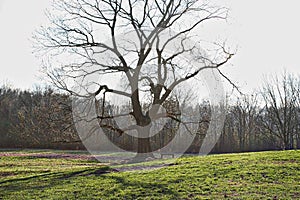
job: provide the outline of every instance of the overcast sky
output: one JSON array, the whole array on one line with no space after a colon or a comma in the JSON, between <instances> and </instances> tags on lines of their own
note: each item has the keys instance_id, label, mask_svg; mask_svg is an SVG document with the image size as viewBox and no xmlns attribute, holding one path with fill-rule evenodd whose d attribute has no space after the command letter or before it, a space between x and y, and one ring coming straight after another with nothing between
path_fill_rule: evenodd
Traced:
<instances>
[{"instance_id":1,"label":"overcast sky","mask_svg":"<svg viewBox=\"0 0 300 200\"><path fill-rule=\"evenodd\" d=\"M300 67L299 51L300 43L300 29L299 24L300 14L299 10L300 6L300 0L279 1L265 0L224 0L215 2L222 3L231 10L229 19L227 23L217 23L209 24L203 31L207 38L222 40L226 38L234 50L237 46L237 53L228 67L222 69L230 78L240 85L245 92L257 87L261 82L263 75L273 73L280 73L285 69L290 72L295 73L300 73ZM39 65L36 59L32 54L30 39L32 33L37 27L45 22L44 9L50 5L50 1L44 0L28 0L24 1L18 0L0 0L0 56L1 60L0 67L0 84L6 83L10 83L17 88L32 88L34 84L39 84Z\"/></svg>"}]
</instances>

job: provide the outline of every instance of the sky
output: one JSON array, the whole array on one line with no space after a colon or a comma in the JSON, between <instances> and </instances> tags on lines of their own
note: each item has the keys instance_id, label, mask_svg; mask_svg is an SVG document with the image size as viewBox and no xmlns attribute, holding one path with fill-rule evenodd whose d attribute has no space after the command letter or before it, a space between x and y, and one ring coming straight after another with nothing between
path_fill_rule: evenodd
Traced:
<instances>
[{"instance_id":1,"label":"sky","mask_svg":"<svg viewBox=\"0 0 300 200\"><path fill-rule=\"evenodd\" d=\"M201 27L201 34L209 40L226 40L228 45L237 52L228 65L221 70L246 92L259 87L265 75L277 73L281 73L285 70L292 73L298 74L300 71L299 46L300 48L300 28L299 24L300 14L298 10L300 6L300 1L296 0L285 1L281 0L273 1L275 0L225 0L219 1L215 0L216 4L227 6L230 10L230 14L227 22L217 23L207 23L205 27ZM10 0L0 0L0 74L0 85L5 84L9 84L16 88L31 89L36 85L40 84L42 75L40 72L39 62L32 53L32 49L30 40L33 32L41 25L46 23L46 18L43 11L50 6L51 1L45 0L28 0L24 1Z\"/></svg>"}]
</instances>

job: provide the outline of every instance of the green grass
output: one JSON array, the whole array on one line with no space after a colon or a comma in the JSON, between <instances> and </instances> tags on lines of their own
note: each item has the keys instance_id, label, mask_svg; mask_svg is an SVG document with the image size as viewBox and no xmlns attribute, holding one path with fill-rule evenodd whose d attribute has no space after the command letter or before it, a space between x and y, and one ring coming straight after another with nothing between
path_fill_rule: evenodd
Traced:
<instances>
[{"instance_id":1,"label":"green grass","mask_svg":"<svg viewBox=\"0 0 300 200\"><path fill-rule=\"evenodd\" d=\"M203 157L187 157L176 160L172 166L151 170L120 172L111 172L108 166L92 161L68 159L57 159L35 158L29 156L21 157L0 157L0 199L227 199L300 199L300 151L285 151L283 152L269 152L234 154L214 155ZM145 165L158 164L158 161L142 164ZM128 164L119 167L128 167ZM163 162L170 162L169 159Z\"/></svg>"}]
</instances>

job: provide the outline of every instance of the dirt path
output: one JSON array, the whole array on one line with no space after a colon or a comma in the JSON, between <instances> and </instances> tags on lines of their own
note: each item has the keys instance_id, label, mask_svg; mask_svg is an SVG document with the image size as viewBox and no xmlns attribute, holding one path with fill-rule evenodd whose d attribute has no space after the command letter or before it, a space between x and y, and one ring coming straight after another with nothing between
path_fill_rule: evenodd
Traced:
<instances>
[{"instance_id":1,"label":"dirt path","mask_svg":"<svg viewBox=\"0 0 300 200\"><path fill-rule=\"evenodd\" d=\"M151 170L161 169L162 168L171 166L174 164L157 164L153 165L146 166L140 165L136 166L122 167L120 168L116 167L112 167L115 169L120 172L133 171Z\"/></svg>"},{"instance_id":2,"label":"dirt path","mask_svg":"<svg viewBox=\"0 0 300 200\"><path fill-rule=\"evenodd\" d=\"M5 153L0 153L0 158L5 156L20 157L40 158L53 159L73 159L82 160L93 161L97 161L97 160L93 155L85 154L80 154L60 153L29 153L9 152L3 152ZM142 162L141 165L125 166L120 167L111 165L111 168L114 169L112 172L122 172L133 171L152 170L159 169L165 167L172 165L173 164L169 164L161 163L163 164L144 165ZM105 160L112 159L114 157L110 156L101 155L101 158Z\"/></svg>"},{"instance_id":3,"label":"dirt path","mask_svg":"<svg viewBox=\"0 0 300 200\"><path fill-rule=\"evenodd\" d=\"M56 153L19 153L10 152L6 153L0 153L0 157L4 156L8 156L25 157L39 158L56 159L63 159L61 158L68 159L74 159L91 160L97 160L92 155L76 154Z\"/></svg>"}]
</instances>

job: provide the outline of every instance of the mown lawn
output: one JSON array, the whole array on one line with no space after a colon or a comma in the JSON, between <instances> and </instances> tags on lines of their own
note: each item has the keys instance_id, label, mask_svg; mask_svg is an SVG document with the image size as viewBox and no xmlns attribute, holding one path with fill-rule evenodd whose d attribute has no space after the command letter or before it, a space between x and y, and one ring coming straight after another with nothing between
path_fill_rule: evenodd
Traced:
<instances>
[{"instance_id":1,"label":"mown lawn","mask_svg":"<svg viewBox=\"0 0 300 200\"><path fill-rule=\"evenodd\" d=\"M38 158L30 156L1 156L0 161L0 199L300 199L300 151L286 151L282 152L269 152L234 154L216 155L201 157L188 157L177 160L170 166L157 169L117 172L106 165L90 160L58 158Z\"/></svg>"}]
</instances>

